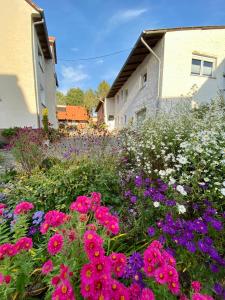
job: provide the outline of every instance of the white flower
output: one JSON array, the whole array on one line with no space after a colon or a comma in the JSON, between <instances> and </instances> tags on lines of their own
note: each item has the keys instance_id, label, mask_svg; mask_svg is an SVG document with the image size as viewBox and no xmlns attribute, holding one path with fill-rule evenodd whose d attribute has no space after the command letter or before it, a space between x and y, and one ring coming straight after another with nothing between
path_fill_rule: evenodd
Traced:
<instances>
[{"instance_id":1,"label":"white flower","mask_svg":"<svg viewBox=\"0 0 225 300\"><path fill-rule=\"evenodd\" d=\"M177 207L179 214L184 214L186 211L186 209L184 205L181 205L177 204Z\"/></svg>"},{"instance_id":2,"label":"white flower","mask_svg":"<svg viewBox=\"0 0 225 300\"><path fill-rule=\"evenodd\" d=\"M186 157L179 155L177 159L177 160L179 163L185 165L183 164L187 164L188 161L187 161Z\"/></svg>"},{"instance_id":3,"label":"white flower","mask_svg":"<svg viewBox=\"0 0 225 300\"><path fill-rule=\"evenodd\" d=\"M156 202L158 201L154 202L153 201L153 206L157 208L158 207L160 206L160 202Z\"/></svg>"},{"instance_id":4,"label":"white flower","mask_svg":"<svg viewBox=\"0 0 225 300\"><path fill-rule=\"evenodd\" d=\"M182 194L183 195L187 195L187 193L184 189L183 186L179 185L176 187L176 190Z\"/></svg>"},{"instance_id":5,"label":"white flower","mask_svg":"<svg viewBox=\"0 0 225 300\"><path fill-rule=\"evenodd\" d=\"M225 197L225 188L222 188L221 191L222 195L224 195Z\"/></svg>"},{"instance_id":6,"label":"white flower","mask_svg":"<svg viewBox=\"0 0 225 300\"><path fill-rule=\"evenodd\" d=\"M171 177L169 183L167 184L172 185L177 181L175 179Z\"/></svg>"},{"instance_id":7,"label":"white flower","mask_svg":"<svg viewBox=\"0 0 225 300\"><path fill-rule=\"evenodd\" d=\"M224 187L225 185L225 181L221 184L223 184Z\"/></svg>"}]
</instances>

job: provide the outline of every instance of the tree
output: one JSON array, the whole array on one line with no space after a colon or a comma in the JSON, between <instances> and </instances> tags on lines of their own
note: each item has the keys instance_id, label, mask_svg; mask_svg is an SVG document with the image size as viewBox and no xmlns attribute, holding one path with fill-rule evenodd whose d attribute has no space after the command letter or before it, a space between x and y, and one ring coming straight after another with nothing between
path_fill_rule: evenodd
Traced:
<instances>
[{"instance_id":1,"label":"tree","mask_svg":"<svg viewBox=\"0 0 225 300\"><path fill-rule=\"evenodd\" d=\"M110 86L104 79L98 86L96 93L97 93L97 96L99 100L105 98L107 95L110 89Z\"/></svg>"},{"instance_id":2,"label":"tree","mask_svg":"<svg viewBox=\"0 0 225 300\"><path fill-rule=\"evenodd\" d=\"M96 106L98 102L98 99L96 93L91 89L89 89L85 92L84 97L84 105L88 111L90 114Z\"/></svg>"},{"instance_id":3,"label":"tree","mask_svg":"<svg viewBox=\"0 0 225 300\"><path fill-rule=\"evenodd\" d=\"M58 105L65 105L66 103L66 99L65 95L61 92L60 91L56 91L56 100Z\"/></svg>"},{"instance_id":4,"label":"tree","mask_svg":"<svg viewBox=\"0 0 225 300\"><path fill-rule=\"evenodd\" d=\"M69 105L84 105L84 92L79 88L72 88L67 92L66 99L66 104Z\"/></svg>"}]
</instances>

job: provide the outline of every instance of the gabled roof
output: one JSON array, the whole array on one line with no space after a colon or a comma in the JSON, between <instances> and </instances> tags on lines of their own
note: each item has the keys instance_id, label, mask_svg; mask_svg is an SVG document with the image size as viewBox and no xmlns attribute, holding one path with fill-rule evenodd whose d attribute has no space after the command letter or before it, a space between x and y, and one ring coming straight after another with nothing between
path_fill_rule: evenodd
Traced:
<instances>
[{"instance_id":1,"label":"gabled roof","mask_svg":"<svg viewBox=\"0 0 225 300\"><path fill-rule=\"evenodd\" d=\"M108 93L107 98L114 97L116 94L125 83L132 74L143 61L149 53L148 49L144 45L141 41L142 36L144 39L151 48L155 46L159 42L166 32L176 31L195 30L200 30L221 29L225 29L225 26L196 26L194 27L186 27L170 28L166 28L150 30L146 30L142 32L134 46L123 66L112 85Z\"/></svg>"},{"instance_id":2,"label":"gabled roof","mask_svg":"<svg viewBox=\"0 0 225 300\"><path fill-rule=\"evenodd\" d=\"M35 3L30 0L25 0L26 2L32 6L35 10L39 12L43 11L43 9L42 9L35 4Z\"/></svg>"},{"instance_id":3,"label":"gabled roof","mask_svg":"<svg viewBox=\"0 0 225 300\"><path fill-rule=\"evenodd\" d=\"M98 112L101 106L103 105L104 101L99 101L95 110L95 112Z\"/></svg>"},{"instance_id":4,"label":"gabled roof","mask_svg":"<svg viewBox=\"0 0 225 300\"><path fill-rule=\"evenodd\" d=\"M59 106L59 108L57 114L57 118L58 120L83 121L87 121L89 120L89 116L86 108L82 106L72 106L66 105L68 106Z\"/></svg>"},{"instance_id":5,"label":"gabled roof","mask_svg":"<svg viewBox=\"0 0 225 300\"><path fill-rule=\"evenodd\" d=\"M33 15L33 22L38 22L43 20L45 22L35 25L37 34L39 39L40 44L45 58L50 59L52 58L52 54L51 51L48 37L48 33L47 29L46 22L44 14L44 10L35 4L33 1L29 0L25 0L28 4L34 8L39 14L37 14Z\"/></svg>"}]
</instances>

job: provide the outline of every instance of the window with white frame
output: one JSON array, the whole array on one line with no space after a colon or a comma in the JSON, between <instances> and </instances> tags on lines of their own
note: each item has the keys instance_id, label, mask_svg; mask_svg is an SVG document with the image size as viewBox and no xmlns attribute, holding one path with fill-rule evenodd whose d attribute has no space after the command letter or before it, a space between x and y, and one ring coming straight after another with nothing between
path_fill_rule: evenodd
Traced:
<instances>
[{"instance_id":1,"label":"window with white frame","mask_svg":"<svg viewBox=\"0 0 225 300\"><path fill-rule=\"evenodd\" d=\"M194 55L192 58L191 73L193 75L198 75L210 77L213 77L213 72L215 68L216 60L216 59L211 57L201 56Z\"/></svg>"}]
</instances>

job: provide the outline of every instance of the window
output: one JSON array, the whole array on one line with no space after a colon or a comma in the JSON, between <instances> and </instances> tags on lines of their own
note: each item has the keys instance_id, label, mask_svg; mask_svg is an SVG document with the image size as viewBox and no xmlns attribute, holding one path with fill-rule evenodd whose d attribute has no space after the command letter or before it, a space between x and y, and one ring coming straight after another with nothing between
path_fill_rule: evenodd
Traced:
<instances>
[{"instance_id":1,"label":"window","mask_svg":"<svg viewBox=\"0 0 225 300\"><path fill-rule=\"evenodd\" d=\"M192 58L191 74L196 75L201 75L211 77L213 76L213 71L215 64L215 59L213 58L200 56L196 56Z\"/></svg>"},{"instance_id":2,"label":"window","mask_svg":"<svg viewBox=\"0 0 225 300\"><path fill-rule=\"evenodd\" d=\"M128 95L128 89L126 87L125 92L125 99L123 100L127 101Z\"/></svg>"},{"instance_id":3,"label":"window","mask_svg":"<svg viewBox=\"0 0 225 300\"><path fill-rule=\"evenodd\" d=\"M122 89L121 94L121 101L123 101L124 94Z\"/></svg>"},{"instance_id":4,"label":"window","mask_svg":"<svg viewBox=\"0 0 225 300\"><path fill-rule=\"evenodd\" d=\"M114 119L114 115L109 115L108 117L108 121L113 121Z\"/></svg>"},{"instance_id":5,"label":"window","mask_svg":"<svg viewBox=\"0 0 225 300\"><path fill-rule=\"evenodd\" d=\"M192 67L191 72L192 74L196 74L200 75L201 71L201 60L196 59L192 59Z\"/></svg>"},{"instance_id":6,"label":"window","mask_svg":"<svg viewBox=\"0 0 225 300\"><path fill-rule=\"evenodd\" d=\"M145 120L146 116L146 108L145 108L141 110L136 113L137 123L138 124L144 123L142 122Z\"/></svg>"},{"instance_id":7,"label":"window","mask_svg":"<svg viewBox=\"0 0 225 300\"><path fill-rule=\"evenodd\" d=\"M141 79L141 88L145 87L147 83L147 72L146 72L142 74Z\"/></svg>"},{"instance_id":8,"label":"window","mask_svg":"<svg viewBox=\"0 0 225 300\"><path fill-rule=\"evenodd\" d=\"M44 106L46 106L45 97L45 91L43 86L42 85L41 83L40 85L40 96L41 104Z\"/></svg>"},{"instance_id":9,"label":"window","mask_svg":"<svg viewBox=\"0 0 225 300\"><path fill-rule=\"evenodd\" d=\"M127 117L128 116L124 115L124 124L128 123L127 122Z\"/></svg>"},{"instance_id":10,"label":"window","mask_svg":"<svg viewBox=\"0 0 225 300\"><path fill-rule=\"evenodd\" d=\"M40 48L38 45L38 62L40 67L43 72L44 72L44 65L43 56Z\"/></svg>"}]
</instances>

